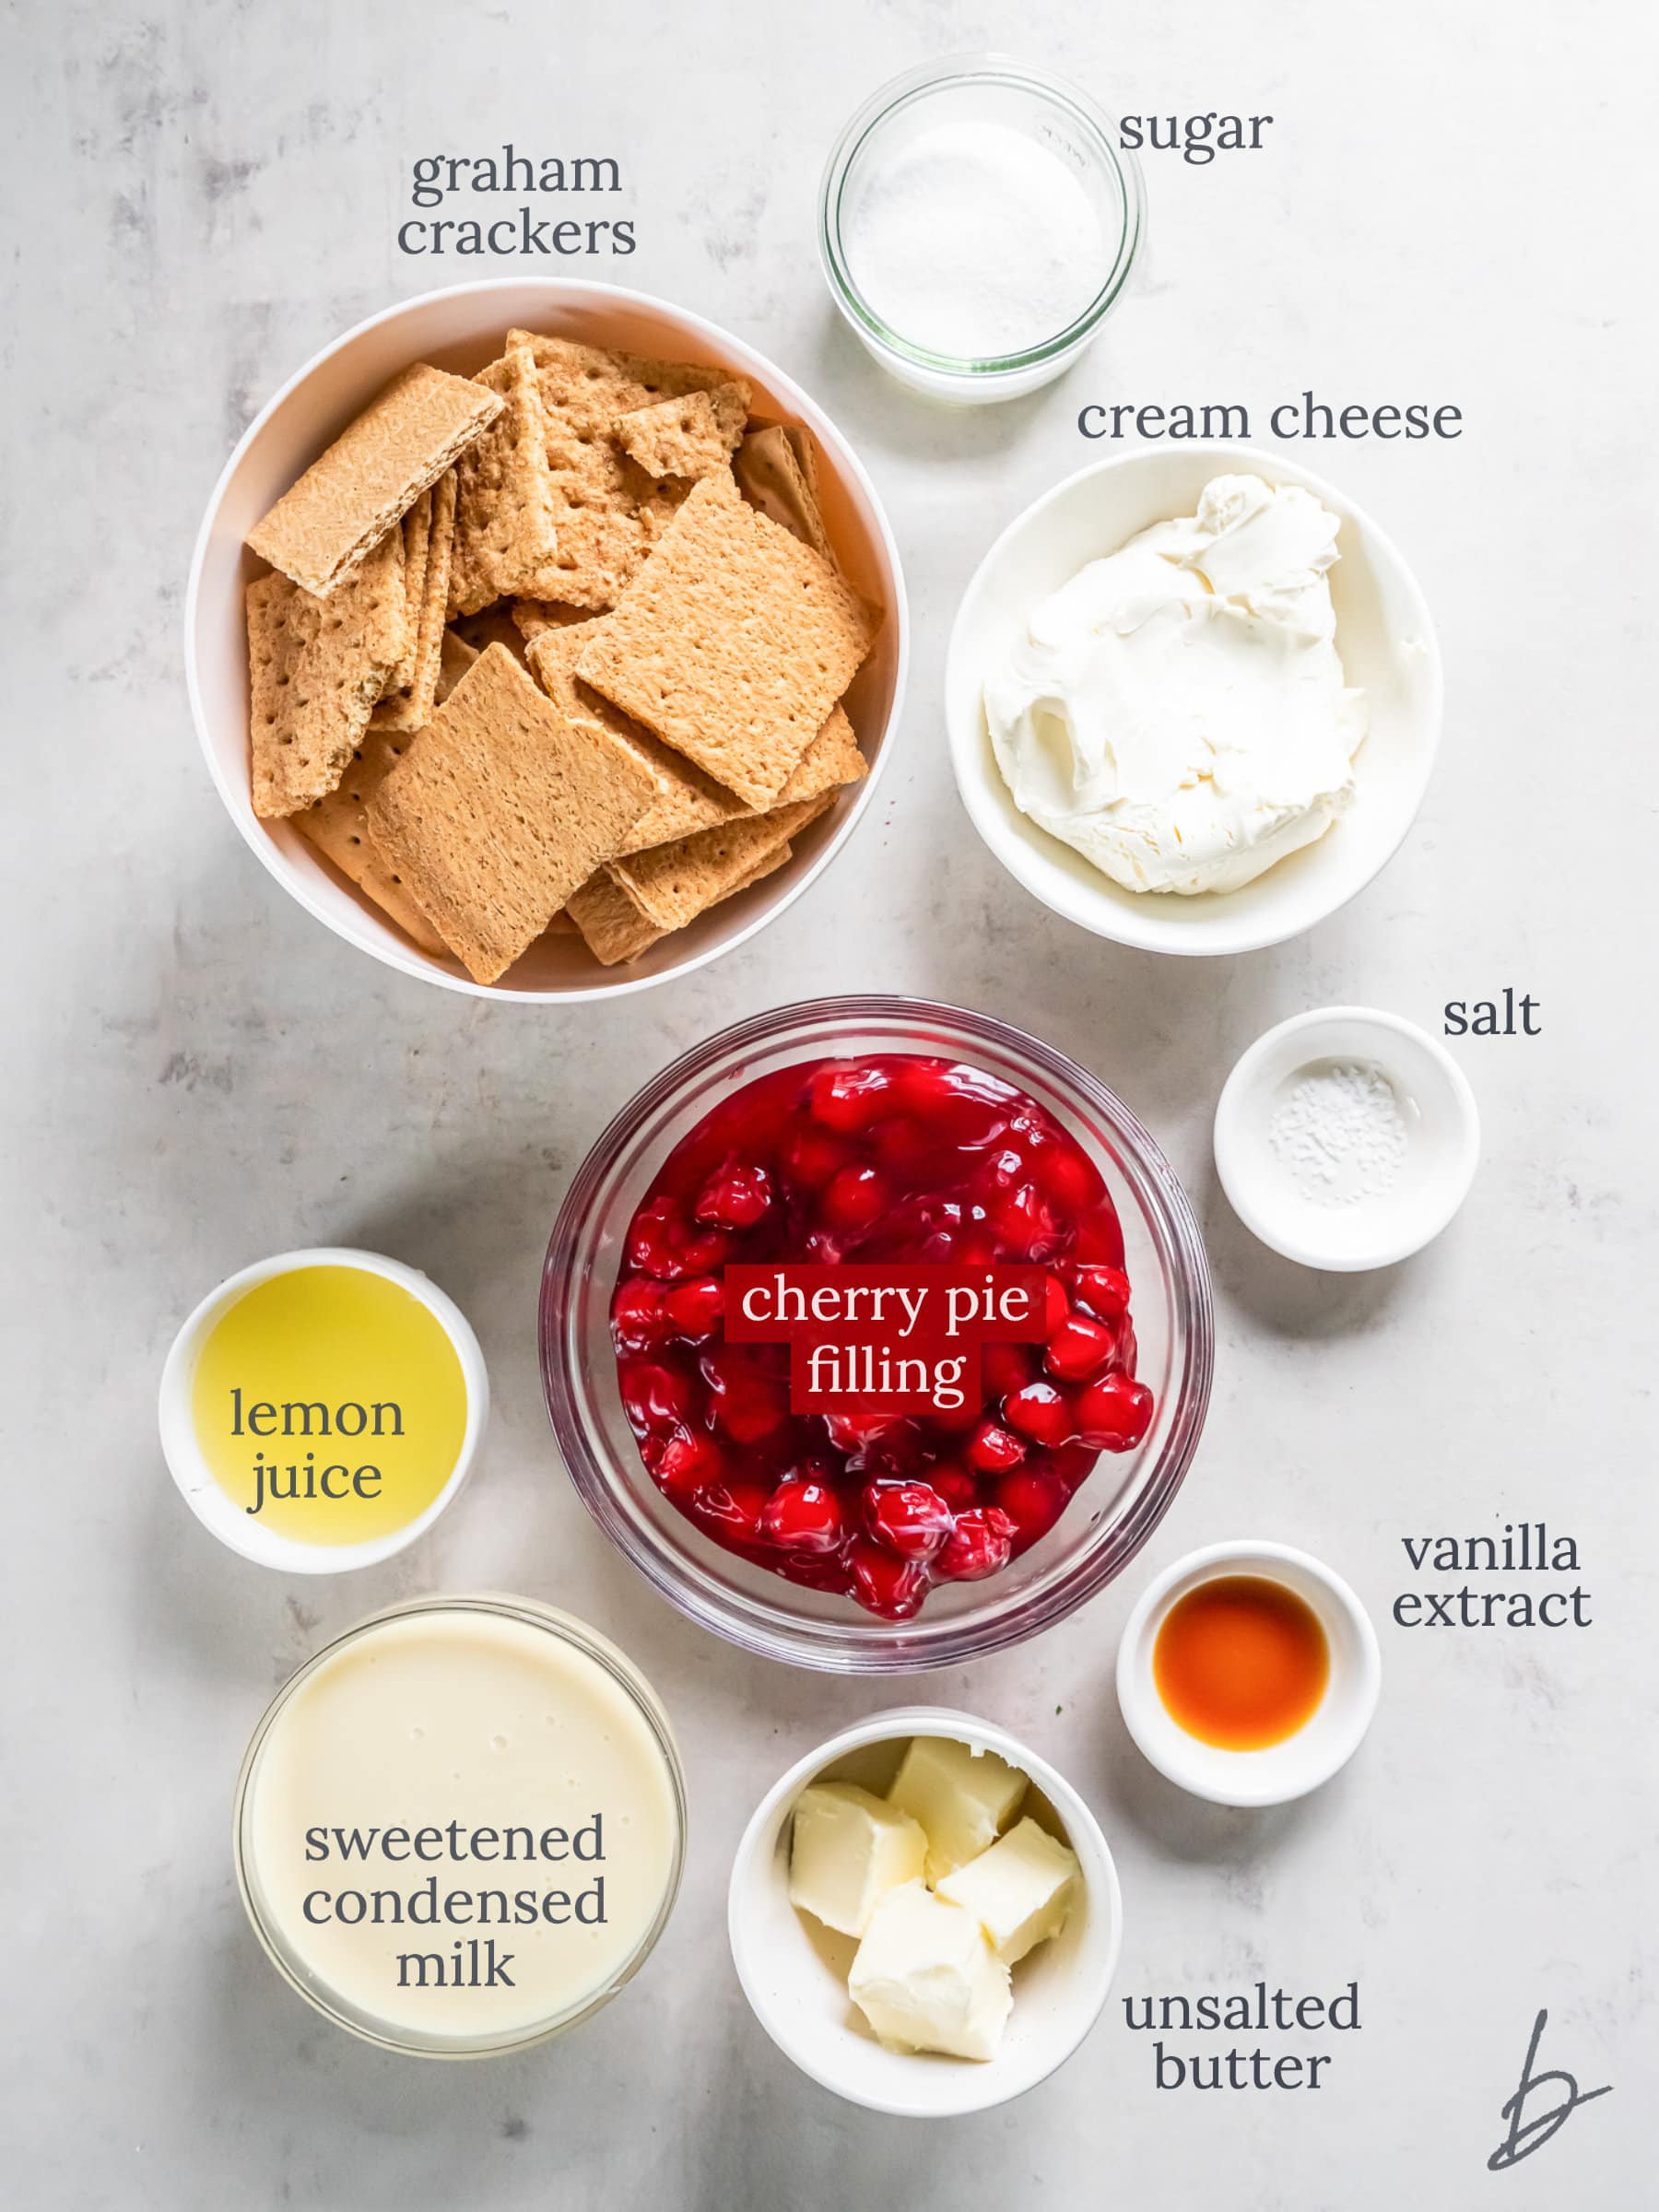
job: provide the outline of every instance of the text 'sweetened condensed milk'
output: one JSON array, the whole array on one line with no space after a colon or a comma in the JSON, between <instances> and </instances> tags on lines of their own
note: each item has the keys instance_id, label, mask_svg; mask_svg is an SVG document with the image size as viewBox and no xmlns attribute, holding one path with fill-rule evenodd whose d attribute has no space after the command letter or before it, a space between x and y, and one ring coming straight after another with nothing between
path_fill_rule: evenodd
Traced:
<instances>
[{"instance_id":1,"label":"text 'sweetened condensed milk'","mask_svg":"<svg viewBox=\"0 0 1659 2212\"><path fill-rule=\"evenodd\" d=\"M191 1388L191 1412L197 1445L216 1484L243 1513L275 1535L312 1546L374 1543L406 1527L430 1508L455 1470L467 1430L468 1387L457 1350L435 1312L401 1283L363 1266L311 1265L271 1275L238 1295L213 1324L200 1347Z\"/></svg>"},{"instance_id":2,"label":"text 'sweetened condensed milk'","mask_svg":"<svg viewBox=\"0 0 1659 2212\"><path fill-rule=\"evenodd\" d=\"M317 1657L279 1696L249 1752L238 1809L238 1851L245 1901L265 1947L301 1993L342 2025L398 2049L440 2055L481 2054L534 2040L583 2016L625 1981L654 1942L678 1886L684 1797L665 1715L625 1658L579 1622L523 1600L479 1598L426 1600L366 1623Z\"/></svg>"}]
</instances>

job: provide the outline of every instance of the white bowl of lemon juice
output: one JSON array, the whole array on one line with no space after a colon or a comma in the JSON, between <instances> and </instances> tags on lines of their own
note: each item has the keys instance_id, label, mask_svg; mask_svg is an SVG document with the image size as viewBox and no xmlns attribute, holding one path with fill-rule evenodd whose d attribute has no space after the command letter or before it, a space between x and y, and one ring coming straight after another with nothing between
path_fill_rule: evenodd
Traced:
<instances>
[{"instance_id":1,"label":"white bowl of lemon juice","mask_svg":"<svg viewBox=\"0 0 1659 2212\"><path fill-rule=\"evenodd\" d=\"M159 1394L159 1440L179 1491L206 1527L243 1557L288 1572L334 1573L379 1563L416 1540L450 1503L469 1473L488 1414L488 1375L477 1337L455 1302L419 1271L381 1255L346 1248L320 1248L278 1254L231 1276L203 1300L181 1327L164 1367Z\"/></svg>"}]
</instances>

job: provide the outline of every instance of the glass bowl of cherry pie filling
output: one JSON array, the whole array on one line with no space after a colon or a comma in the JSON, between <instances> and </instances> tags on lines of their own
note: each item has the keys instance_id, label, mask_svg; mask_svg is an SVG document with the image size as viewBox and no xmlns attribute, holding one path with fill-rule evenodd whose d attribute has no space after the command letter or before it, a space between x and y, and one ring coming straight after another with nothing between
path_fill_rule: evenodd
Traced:
<instances>
[{"instance_id":1,"label":"glass bowl of cherry pie filling","mask_svg":"<svg viewBox=\"0 0 1659 2212\"><path fill-rule=\"evenodd\" d=\"M555 1226L544 1270L538 1329L545 1394L557 1442L579 1493L608 1536L681 1612L748 1651L800 1665L841 1673L899 1673L959 1663L1009 1646L1059 1621L1124 1570L1168 1509L1195 1450L1211 1387L1213 1325L1207 1271L1190 1203L1151 1137L1100 1080L1046 1044L980 1013L898 997L859 996L799 1004L754 1018L698 1046L653 1079L612 1122L578 1171ZM1044 1341L984 1343L979 1395L959 1408L924 1415L791 1412L788 1345L726 1340L724 1269L777 1262L836 1266L1042 1266Z\"/></svg>"}]
</instances>

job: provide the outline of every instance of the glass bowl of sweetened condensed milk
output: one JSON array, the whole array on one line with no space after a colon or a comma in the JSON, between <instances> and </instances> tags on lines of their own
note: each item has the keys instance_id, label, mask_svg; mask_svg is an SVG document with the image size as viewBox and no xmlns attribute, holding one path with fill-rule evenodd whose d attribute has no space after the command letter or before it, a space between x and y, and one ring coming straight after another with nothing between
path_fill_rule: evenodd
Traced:
<instances>
[{"instance_id":1,"label":"glass bowl of sweetened condensed milk","mask_svg":"<svg viewBox=\"0 0 1659 2212\"><path fill-rule=\"evenodd\" d=\"M1144 190L1136 159L1120 146L1116 124L1078 87L1004 56L985 53L923 66L883 85L849 121L832 152L820 186L819 249L834 302L874 358L901 382L938 399L971 404L1018 396L1055 378L1084 350L1124 292L1145 234Z\"/></svg>"},{"instance_id":2,"label":"glass bowl of sweetened condensed milk","mask_svg":"<svg viewBox=\"0 0 1659 2212\"><path fill-rule=\"evenodd\" d=\"M653 1690L623 1653L576 1618L533 1601L502 1594L419 1599L372 1616L322 1649L287 1682L259 1724L243 1761L233 1818L238 1880L247 1912L265 1954L296 1992L336 2025L391 2052L434 2057L478 2057L514 2052L575 2027L606 2005L645 1962L667 1923L678 1888L686 1844L686 1790L670 1723Z\"/></svg>"}]
</instances>

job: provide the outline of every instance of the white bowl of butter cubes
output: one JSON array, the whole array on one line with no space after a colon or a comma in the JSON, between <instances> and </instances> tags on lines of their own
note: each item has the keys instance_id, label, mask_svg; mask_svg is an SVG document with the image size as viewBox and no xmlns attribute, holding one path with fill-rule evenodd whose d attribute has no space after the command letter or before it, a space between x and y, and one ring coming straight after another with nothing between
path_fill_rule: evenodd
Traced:
<instances>
[{"instance_id":1,"label":"white bowl of butter cubes","mask_svg":"<svg viewBox=\"0 0 1659 2212\"><path fill-rule=\"evenodd\" d=\"M739 1844L730 1885L729 1932L736 1971L751 2006L773 2041L806 2075L851 2102L899 2116L938 2118L992 2108L1030 2088L1057 2068L1084 2040L1105 2005L1122 1942L1122 1896L1106 1839L1082 1798L1047 1762L996 1725L946 1708L910 1708L879 1714L840 1734L792 1767L760 1803Z\"/></svg>"}]
</instances>

